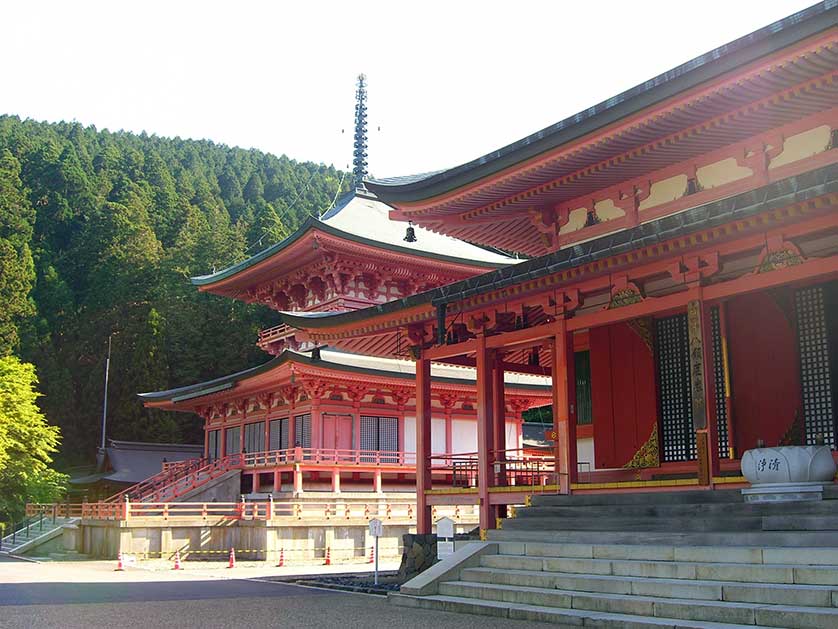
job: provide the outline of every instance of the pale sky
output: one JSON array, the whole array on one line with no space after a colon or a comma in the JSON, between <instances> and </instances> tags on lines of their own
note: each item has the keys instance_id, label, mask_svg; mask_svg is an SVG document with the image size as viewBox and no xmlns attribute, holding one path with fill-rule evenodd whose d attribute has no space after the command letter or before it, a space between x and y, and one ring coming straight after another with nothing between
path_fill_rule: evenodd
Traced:
<instances>
[{"instance_id":1,"label":"pale sky","mask_svg":"<svg viewBox=\"0 0 838 629\"><path fill-rule=\"evenodd\" d=\"M468 161L534 132L718 46L813 4L812 0L590 1L374 1L167 1L53 2L6 0L3 10L4 65L0 87L0 112L38 120L76 120L86 125L213 141L346 168L351 163L355 76L364 71L369 83L370 173L380 177L436 170Z\"/></svg>"}]
</instances>

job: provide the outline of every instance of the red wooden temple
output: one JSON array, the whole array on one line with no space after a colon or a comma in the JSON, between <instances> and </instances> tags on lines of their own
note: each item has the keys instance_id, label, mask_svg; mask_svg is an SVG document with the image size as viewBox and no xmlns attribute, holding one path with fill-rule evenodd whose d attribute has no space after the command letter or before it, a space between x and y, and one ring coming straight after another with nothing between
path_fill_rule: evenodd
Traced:
<instances>
[{"instance_id":1,"label":"red wooden temple","mask_svg":"<svg viewBox=\"0 0 838 629\"><path fill-rule=\"evenodd\" d=\"M347 352L297 338L296 331L283 324L261 331L256 343L275 358L259 366L205 383L141 395L146 406L199 414L204 420L206 466L242 468L242 493L252 495L271 493L277 498L298 498L306 492L413 492L415 488L415 366L408 351L413 343L406 332L386 357L359 345ZM300 311L318 318L332 312L348 312L405 297L511 265L517 260L417 227L409 241L405 241L405 224L389 219L389 208L364 189L350 193L319 219L311 218L289 237L245 261L210 275L192 279L198 289L283 311ZM433 410L432 451L439 457L433 473L442 485L467 485L474 482L477 446L476 374L469 366L439 364L432 373L429 403ZM534 366L505 378L505 434L511 471L518 485L541 484L553 462L522 453L522 411L550 403L549 370ZM148 484L159 500L176 496L159 488L163 481ZM451 453L468 453L455 462ZM211 470L200 478L214 479ZM174 476L165 482L180 483Z\"/></svg>"},{"instance_id":2,"label":"red wooden temple","mask_svg":"<svg viewBox=\"0 0 838 629\"><path fill-rule=\"evenodd\" d=\"M282 322L299 341L390 359L410 353L415 361L415 433L418 533L430 533L433 504L479 504L481 528L491 528L506 505L520 500L497 457L508 449L511 389L503 384L508 375L545 367L551 373L557 492L711 488L739 484L739 456L759 444L836 442L835 416L838 339L838 33L835 9L820 5L726 45L513 144L455 168L426 176L368 181L368 189L393 208L390 216L454 238L533 256L525 261L411 295L388 293L386 304L327 314L281 313ZM450 487L435 476L438 402L433 375L438 364L476 369L477 487Z\"/></svg>"}]
</instances>

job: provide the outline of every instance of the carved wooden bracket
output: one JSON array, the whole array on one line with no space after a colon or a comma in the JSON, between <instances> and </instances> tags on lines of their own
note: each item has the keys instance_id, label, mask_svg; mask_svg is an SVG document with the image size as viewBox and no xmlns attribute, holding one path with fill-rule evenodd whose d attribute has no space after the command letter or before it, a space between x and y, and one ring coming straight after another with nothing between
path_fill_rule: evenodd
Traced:
<instances>
[{"instance_id":1,"label":"carved wooden bracket","mask_svg":"<svg viewBox=\"0 0 838 629\"><path fill-rule=\"evenodd\" d=\"M612 281L611 299L606 309L613 309L641 302L644 298L639 288L633 282L629 282L627 274L615 275Z\"/></svg>"}]
</instances>

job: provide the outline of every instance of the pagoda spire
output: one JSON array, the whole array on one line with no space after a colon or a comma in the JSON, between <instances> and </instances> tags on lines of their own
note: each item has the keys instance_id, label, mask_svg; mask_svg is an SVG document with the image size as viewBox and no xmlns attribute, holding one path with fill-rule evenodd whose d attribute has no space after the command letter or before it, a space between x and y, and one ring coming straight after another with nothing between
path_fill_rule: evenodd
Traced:
<instances>
[{"instance_id":1,"label":"pagoda spire","mask_svg":"<svg viewBox=\"0 0 838 629\"><path fill-rule=\"evenodd\" d=\"M354 148L353 155L353 179L355 189L364 189L364 185L363 181L367 174L367 111L366 100L367 96L366 91L367 84L365 74L360 74L357 80L355 116Z\"/></svg>"}]
</instances>

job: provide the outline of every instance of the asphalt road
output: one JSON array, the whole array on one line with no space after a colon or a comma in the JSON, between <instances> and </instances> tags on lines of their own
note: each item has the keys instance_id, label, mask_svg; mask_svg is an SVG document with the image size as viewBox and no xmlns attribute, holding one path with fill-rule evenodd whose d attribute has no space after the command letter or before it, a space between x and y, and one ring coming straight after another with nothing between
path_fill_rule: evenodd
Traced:
<instances>
[{"instance_id":1,"label":"asphalt road","mask_svg":"<svg viewBox=\"0 0 838 629\"><path fill-rule=\"evenodd\" d=\"M45 563L15 563L0 564L0 628L132 628L155 629L159 627L197 628L226 627L258 627L348 629L432 627L436 629L483 629L548 626L501 619L404 608L391 605L382 597L308 588L257 579L231 578L226 571L191 569L182 571L129 569L124 572L113 572L113 562Z\"/></svg>"}]
</instances>

